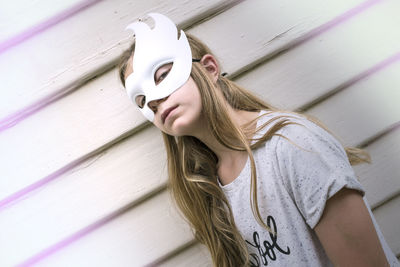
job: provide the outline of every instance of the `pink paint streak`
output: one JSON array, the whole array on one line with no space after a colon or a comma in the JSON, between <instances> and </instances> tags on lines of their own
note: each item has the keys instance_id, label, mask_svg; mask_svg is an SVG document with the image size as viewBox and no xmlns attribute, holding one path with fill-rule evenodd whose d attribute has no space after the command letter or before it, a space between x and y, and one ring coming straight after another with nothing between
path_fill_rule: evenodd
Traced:
<instances>
[{"instance_id":1,"label":"pink paint streak","mask_svg":"<svg viewBox=\"0 0 400 267\"><path fill-rule=\"evenodd\" d=\"M24 196L47 184L54 180L61 175L72 169L76 167L89 158L89 156L88 156L81 158L74 161L68 164L62 168L53 173L38 181L24 188L5 198L1 200L0 201L0 211L5 208L9 205L14 204Z\"/></svg>"},{"instance_id":2,"label":"pink paint streak","mask_svg":"<svg viewBox=\"0 0 400 267\"><path fill-rule=\"evenodd\" d=\"M34 26L21 34L10 39L0 45L0 53L13 46L33 36L79 12L102 0L85 0L76 5L71 8L64 11L45 22L39 25ZM43 99L0 120L0 132L13 126L45 106L68 94L72 90L65 91L65 89L50 95ZM58 176L79 164L83 159L79 159L78 161L74 161L56 172L33 184L11 195L0 201L0 210L6 206L32 191L46 184L54 179ZM79 86L74 83L68 87L74 89Z\"/></svg>"},{"instance_id":3,"label":"pink paint streak","mask_svg":"<svg viewBox=\"0 0 400 267\"><path fill-rule=\"evenodd\" d=\"M356 15L364 11L374 5L383 1L384 0L368 0L353 8L343 13L337 17L326 23L312 30L303 36L295 45L298 45L323 33L350 19Z\"/></svg>"},{"instance_id":4,"label":"pink paint streak","mask_svg":"<svg viewBox=\"0 0 400 267\"><path fill-rule=\"evenodd\" d=\"M16 266L20 267L26 267L31 266L47 257L52 254L63 248L76 241L95 230L101 227L114 219L130 210L144 201L146 199L139 199L134 203L129 203L121 208L109 214L92 224L82 229L61 241L53 245L30 258ZM166 189L166 186L161 186L148 193L148 195L155 195L160 193Z\"/></svg>"},{"instance_id":5,"label":"pink paint streak","mask_svg":"<svg viewBox=\"0 0 400 267\"><path fill-rule=\"evenodd\" d=\"M130 205L127 206L108 215L104 217L92 224L82 229L61 241L51 246L30 258L22 263L17 265L19 267L26 267L31 266L40 261L59 250L65 247L74 242L98 228L104 225L115 218L130 209Z\"/></svg>"},{"instance_id":6,"label":"pink paint streak","mask_svg":"<svg viewBox=\"0 0 400 267\"><path fill-rule=\"evenodd\" d=\"M17 124L46 106L56 101L61 98L70 93L79 87L81 81L74 81L74 82L59 90L27 106L5 117L0 119L0 132L10 128Z\"/></svg>"},{"instance_id":7,"label":"pink paint streak","mask_svg":"<svg viewBox=\"0 0 400 267\"><path fill-rule=\"evenodd\" d=\"M18 44L35 35L60 22L94 4L102 0L85 0L71 8L66 10L62 12L42 23L38 25L34 25L34 26L19 34L1 43L0 44L0 54L13 46Z\"/></svg>"},{"instance_id":8,"label":"pink paint streak","mask_svg":"<svg viewBox=\"0 0 400 267\"><path fill-rule=\"evenodd\" d=\"M7 40L0 44L0 54L4 52L8 49L30 38L52 26L95 4L102 0L85 0L69 9L67 9L46 21L38 25L36 25L25 31ZM0 119L0 132L9 128L28 117L45 106L53 102L61 94L57 92L51 95L24 108L10 115Z\"/></svg>"}]
</instances>

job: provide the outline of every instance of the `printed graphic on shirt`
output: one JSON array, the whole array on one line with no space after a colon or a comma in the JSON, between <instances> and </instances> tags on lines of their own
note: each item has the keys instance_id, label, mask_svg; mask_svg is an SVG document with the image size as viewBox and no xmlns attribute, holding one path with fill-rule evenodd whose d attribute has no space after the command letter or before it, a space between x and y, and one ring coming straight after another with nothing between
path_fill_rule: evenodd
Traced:
<instances>
[{"instance_id":1,"label":"printed graphic on shirt","mask_svg":"<svg viewBox=\"0 0 400 267\"><path fill-rule=\"evenodd\" d=\"M246 241L249 245L257 249L258 255L255 253L250 253L251 260L250 262L250 266L255 267L261 266L260 263L264 266L268 266L268 260L275 261L277 258L277 253L280 253L284 255L290 255L290 249L287 245L285 249L281 248L281 244L278 244L278 231L275 220L272 216L267 216L267 226L273 231L269 233L270 240L265 240L261 242L260 241L259 235L257 231L254 231L253 235L253 239L250 243L247 239Z\"/></svg>"}]
</instances>

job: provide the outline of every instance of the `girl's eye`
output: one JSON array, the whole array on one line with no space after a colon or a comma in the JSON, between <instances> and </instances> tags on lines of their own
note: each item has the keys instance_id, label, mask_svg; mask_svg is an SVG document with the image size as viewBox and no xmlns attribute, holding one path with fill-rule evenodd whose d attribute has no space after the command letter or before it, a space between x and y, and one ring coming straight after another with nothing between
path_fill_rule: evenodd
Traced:
<instances>
[{"instance_id":1,"label":"girl's eye","mask_svg":"<svg viewBox=\"0 0 400 267\"><path fill-rule=\"evenodd\" d=\"M168 63L164 65L163 65L159 68L158 69L154 75L155 84L157 85L163 81L168 75L173 66L173 63Z\"/></svg>"},{"instance_id":2,"label":"girl's eye","mask_svg":"<svg viewBox=\"0 0 400 267\"><path fill-rule=\"evenodd\" d=\"M166 78L169 73L170 70L166 70L168 71L164 71L158 78L157 77L156 84L158 84L163 80Z\"/></svg>"},{"instance_id":3,"label":"girl's eye","mask_svg":"<svg viewBox=\"0 0 400 267\"><path fill-rule=\"evenodd\" d=\"M143 108L146 102L145 97L144 95L140 95L136 97L135 100L135 101L139 108Z\"/></svg>"}]
</instances>

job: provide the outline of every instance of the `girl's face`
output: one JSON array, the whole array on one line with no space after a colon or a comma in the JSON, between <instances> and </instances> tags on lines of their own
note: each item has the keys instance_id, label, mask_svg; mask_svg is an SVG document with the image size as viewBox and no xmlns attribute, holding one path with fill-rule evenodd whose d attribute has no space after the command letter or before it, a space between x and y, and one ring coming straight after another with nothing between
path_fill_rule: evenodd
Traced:
<instances>
[{"instance_id":1,"label":"girl's face","mask_svg":"<svg viewBox=\"0 0 400 267\"><path fill-rule=\"evenodd\" d=\"M185 84L168 96L162 99L152 101L148 103L149 108L154 112L154 117L153 124L162 131L173 136L196 135L196 131L200 130L203 123L201 98L200 95L199 90L193 79L189 77ZM156 72L154 77L156 84L160 83L164 79L165 79L172 67L172 64L166 64L159 68ZM129 66L126 71L125 78L133 72L130 66ZM135 102L140 103L142 99L138 98Z\"/></svg>"}]
</instances>

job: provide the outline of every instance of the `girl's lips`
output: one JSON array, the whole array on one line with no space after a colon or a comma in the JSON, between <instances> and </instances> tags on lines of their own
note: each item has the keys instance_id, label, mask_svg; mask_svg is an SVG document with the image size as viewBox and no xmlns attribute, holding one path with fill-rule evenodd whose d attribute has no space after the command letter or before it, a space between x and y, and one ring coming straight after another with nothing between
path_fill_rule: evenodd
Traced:
<instances>
[{"instance_id":1,"label":"girl's lips","mask_svg":"<svg viewBox=\"0 0 400 267\"><path fill-rule=\"evenodd\" d=\"M171 111L175 109L177 106L176 106L169 108L164 111L161 116L162 122L164 124L166 119Z\"/></svg>"}]
</instances>

